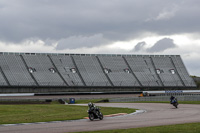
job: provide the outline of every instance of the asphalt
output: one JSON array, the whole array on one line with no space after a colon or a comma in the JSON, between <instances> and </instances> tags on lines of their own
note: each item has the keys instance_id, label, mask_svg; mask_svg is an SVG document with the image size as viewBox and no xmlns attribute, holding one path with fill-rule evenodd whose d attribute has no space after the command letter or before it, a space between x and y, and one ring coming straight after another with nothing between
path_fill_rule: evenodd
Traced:
<instances>
[{"instance_id":1,"label":"asphalt","mask_svg":"<svg viewBox=\"0 0 200 133\"><path fill-rule=\"evenodd\" d=\"M46 132L51 133L64 133L68 132L89 131L103 130L116 129L124 129L141 127L158 126L163 125L180 124L185 123L200 122L200 106L198 105L184 104L180 104L178 109L175 109L172 105L168 104L152 103L100 103L95 105L98 105L96 106L115 107L123 107L134 108L142 110L146 110L145 111L144 113L125 115L121 117L109 117L102 120L98 120L92 121L88 120L66 121L62 122L42 123L22 125L20 125L0 126L0 133L42 133Z\"/></svg>"}]
</instances>

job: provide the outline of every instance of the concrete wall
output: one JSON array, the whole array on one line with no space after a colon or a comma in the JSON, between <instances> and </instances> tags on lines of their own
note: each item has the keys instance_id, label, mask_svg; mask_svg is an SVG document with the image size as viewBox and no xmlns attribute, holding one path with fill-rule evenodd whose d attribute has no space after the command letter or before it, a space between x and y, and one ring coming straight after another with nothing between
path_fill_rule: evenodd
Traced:
<instances>
[{"instance_id":1,"label":"concrete wall","mask_svg":"<svg viewBox=\"0 0 200 133\"><path fill-rule=\"evenodd\" d=\"M26 88L21 87L21 88L14 87L12 88L0 88L0 93L49 93L49 94L65 92L120 92L120 90L123 94L124 91L140 91L142 93L140 88L130 88L132 87L127 88L123 87L125 88L119 87L109 87L111 88L107 87L75 87L71 88L65 87L67 88L56 87L52 88L48 87L40 88L32 88L26 87Z\"/></svg>"}]
</instances>

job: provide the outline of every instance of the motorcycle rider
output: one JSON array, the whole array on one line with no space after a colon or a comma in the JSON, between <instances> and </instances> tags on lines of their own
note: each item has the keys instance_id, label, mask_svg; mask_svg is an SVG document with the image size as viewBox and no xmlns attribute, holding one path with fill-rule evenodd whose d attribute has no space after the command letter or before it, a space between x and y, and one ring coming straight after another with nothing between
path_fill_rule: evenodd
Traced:
<instances>
[{"instance_id":1,"label":"motorcycle rider","mask_svg":"<svg viewBox=\"0 0 200 133\"><path fill-rule=\"evenodd\" d=\"M88 112L89 118L92 122L94 119L98 119L102 120L103 118L103 114L100 112L100 108L95 106L95 104L94 104L90 102L89 101L88 106L89 108L87 112Z\"/></svg>"},{"instance_id":2,"label":"motorcycle rider","mask_svg":"<svg viewBox=\"0 0 200 133\"><path fill-rule=\"evenodd\" d=\"M176 97L172 96L170 98L170 103L173 104L175 102L179 103L178 102L178 101Z\"/></svg>"},{"instance_id":3,"label":"motorcycle rider","mask_svg":"<svg viewBox=\"0 0 200 133\"><path fill-rule=\"evenodd\" d=\"M97 113L96 108L95 104L94 104L90 102L88 104L89 110L93 111L96 115Z\"/></svg>"}]
</instances>

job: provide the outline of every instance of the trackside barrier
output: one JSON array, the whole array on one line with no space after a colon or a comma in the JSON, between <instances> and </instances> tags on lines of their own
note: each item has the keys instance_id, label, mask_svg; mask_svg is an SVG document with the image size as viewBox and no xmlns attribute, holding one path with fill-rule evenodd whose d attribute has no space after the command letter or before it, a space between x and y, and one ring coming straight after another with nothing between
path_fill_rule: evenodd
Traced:
<instances>
[{"instance_id":1,"label":"trackside barrier","mask_svg":"<svg viewBox=\"0 0 200 133\"><path fill-rule=\"evenodd\" d=\"M4 96L8 97L6 96L34 96L36 94L32 93L10 93L8 94L0 94L0 97Z\"/></svg>"},{"instance_id":2,"label":"trackside barrier","mask_svg":"<svg viewBox=\"0 0 200 133\"><path fill-rule=\"evenodd\" d=\"M52 102L52 100L50 99L0 99L0 102L5 102L18 103L33 103L31 102L35 103L34 102L38 103L43 102Z\"/></svg>"},{"instance_id":3,"label":"trackside barrier","mask_svg":"<svg viewBox=\"0 0 200 133\"><path fill-rule=\"evenodd\" d=\"M64 102L61 104L65 104L66 102L65 101L69 100L67 98L59 99L55 98L51 99L25 99L27 98L23 99L24 98L16 99L11 99L13 98L7 99L8 98L4 99L1 99L0 97L0 103L7 103L5 102L10 103L49 103L53 101L57 101L61 103L60 101Z\"/></svg>"},{"instance_id":4,"label":"trackside barrier","mask_svg":"<svg viewBox=\"0 0 200 133\"><path fill-rule=\"evenodd\" d=\"M121 98L109 99L109 102L127 102L142 101L168 101L170 100L170 96L161 96L163 97L159 96L154 96L150 97L142 97L126 98ZM195 96L176 96L179 102L180 101L200 101L200 95L195 95L197 96L193 95Z\"/></svg>"}]
</instances>

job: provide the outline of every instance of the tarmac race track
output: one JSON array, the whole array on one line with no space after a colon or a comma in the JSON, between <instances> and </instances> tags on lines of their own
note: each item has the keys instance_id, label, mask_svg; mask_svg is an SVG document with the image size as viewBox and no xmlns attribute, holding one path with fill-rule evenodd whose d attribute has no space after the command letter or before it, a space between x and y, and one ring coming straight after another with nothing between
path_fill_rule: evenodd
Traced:
<instances>
[{"instance_id":1,"label":"tarmac race track","mask_svg":"<svg viewBox=\"0 0 200 133\"><path fill-rule=\"evenodd\" d=\"M122 107L135 108L143 110L147 110L145 111L147 112L134 115L127 115L119 117L111 117L103 119L102 121L98 120L93 121L87 120L65 121L65 122L43 123L34 124L20 125L14 125L6 126L0 125L0 133L63 133L67 132L90 131L99 130L118 129L122 129L142 127L154 126L174 124L189 123L196 122L200 122L200 105L181 104L178 109L175 109L172 105L168 104L152 103L102 103L100 104L96 104L97 106L116 107Z\"/></svg>"}]
</instances>

